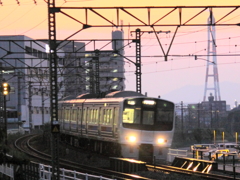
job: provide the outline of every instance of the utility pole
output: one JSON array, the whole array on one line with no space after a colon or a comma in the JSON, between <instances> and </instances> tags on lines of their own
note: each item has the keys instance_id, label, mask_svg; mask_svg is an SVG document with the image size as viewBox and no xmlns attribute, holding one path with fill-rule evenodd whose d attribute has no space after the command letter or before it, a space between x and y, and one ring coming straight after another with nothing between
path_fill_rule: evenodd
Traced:
<instances>
[{"instance_id":1,"label":"utility pole","mask_svg":"<svg viewBox=\"0 0 240 180\"><path fill-rule=\"evenodd\" d=\"M20 72L17 73L18 83L17 81L18 85L18 91L17 89L18 93L18 101L17 110L18 120L18 124L22 123L21 122L21 113L20 115L21 109L21 85L20 87L21 83L21 79Z\"/></svg>"},{"instance_id":2,"label":"utility pole","mask_svg":"<svg viewBox=\"0 0 240 180\"><path fill-rule=\"evenodd\" d=\"M42 127L44 124L44 98L43 87L42 89L42 93L41 91L42 97Z\"/></svg>"},{"instance_id":3,"label":"utility pole","mask_svg":"<svg viewBox=\"0 0 240 180\"><path fill-rule=\"evenodd\" d=\"M136 91L139 93L141 93L141 73L142 75L141 70L141 31L140 29L136 29L136 37L135 41L136 45Z\"/></svg>"},{"instance_id":4,"label":"utility pole","mask_svg":"<svg viewBox=\"0 0 240 180\"><path fill-rule=\"evenodd\" d=\"M50 77L49 75L50 85L50 100L51 130L51 147L52 153L51 151L52 159L52 180L60 180L60 176L59 157L59 152L60 126L58 120L58 73L57 75L58 67L57 68L58 64L57 48L58 46L56 38L56 13L60 13L60 8L56 8L55 5L55 0L48 0L48 20L49 44L50 48L49 55L49 69Z\"/></svg>"},{"instance_id":5,"label":"utility pole","mask_svg":"<svg viewBox=\"0 0 240 180\"><path fill-rule=\"evenodd\" d=\"M182 137L184 137L183 126L183 101L181 101L181 125Z\"/></svg>"},{"instance_id":6,"label":"utility pole","mask_svg":"<svg viewBox=\"0 0 240 180\"><path fill-rule=\"evenodd\" d=\"M4 99L3 98L4 108L3 112L4 114L4 125L5 125L4 129L5 145L8 145L7 136L7 116L6 101L6 97L10 92L10 86L7 82L6 83L4 79L1 85L1 91L3 95Z\"/></svg>"},{"instance_id":7,"label":"utility pole","mask_svg":"<svg viewBox=\"0 0 240 180\"><path fill-rule=\"evenodd\" d=\"M140 29L136 29L135 32L136 38L132 41L136 43L136 63L134 63L136 67L136 73L135 71L136 77L136 92L141 93L141 73L142 75L141 70L141 35L144 33L153 33L153 31L141 31ZM155 32L154 30L155 34L162 33L168 33L171 31L163 31Z\"/></svg>"},{"instance_id":8,"label":"utility pole","mask_svg":"<svg viewBox=\"0 0 240 180\"><path fill-rule=\"evenodd\" d=\"M0 93L0 129L3 133L4 130L4 126L5 128L4 123L4 110L3 112L4 108L4 100L3 100L4 98L2 93ZM4 81L3 80L3 76L2 72L3 74L2 64L0 61L0 82Z\"/></svg>"},{"instance_id":9,"label":"utility pole","mask_svg":"<svg viewBox=\"0 0 240 180\"><path fill-rule=\"evenodd\" d=\"M43 87L41 88L41 92L42 106L42 128L44 125L44 88ZM41 85L42 86L42 82Z\"/></svg>"},{"instance_id":10,"label":"utility pole","mask_svg":"<svg viewBox=\"0 0 240 180\"><path fill-rule=\"evenodd\" d=\"M89 90L90 94L95 94L95 86L94 79L93 64L93 59L89 61L89 68L88 66L89 70L89 82L90 82L89 86Z\"/></svg>"},{"instance_id":11,"label":"utility pole","mask_svg":"<svg viewBox=\"0 0 240 180\"><path fill-rule=\"evenodd\" d=\"M198 103L198 109L197 107L198 115L198 129L200 129L200 103Z\"/></svg>"},{"instance_id":12,"label":"utility pole","mask_svg":"<svg viewBox=\"0 0 240 180\"><path fill-rule=\"evenodd\" d=\"M8 144L7 139L7 117L6 102L6 95L3 95L3 100L4 106L2 107L4 107L3 111L4 115L4 135L5 145L7 145Z\"/></svg>"},{"instance_id":13,"label":"utility pole","mask_svg":"<svg viewBox=\"0 0 240 180\"><path fill-rule=\"evenodd\" d=\"M98 97L100 94L100 89L99 74L99 50L95 50L94 53L95 51L95 57L93 57L93 59L95 62L94 61L95 65L95 79L96 87L95 92L97 95Z\"/></svg>"},{"instance_id":14,"label":"utility pole","mask_svg":"<svg viewBox=\"0 0 240 180\"><path fill-rule=\"evenodd\" d=\"M32 83L33 82L29 81L28 93L28 97L29 111L29 125L30 131L31 133L33 128L32 115Z\"/></svg>"}]
</instances>

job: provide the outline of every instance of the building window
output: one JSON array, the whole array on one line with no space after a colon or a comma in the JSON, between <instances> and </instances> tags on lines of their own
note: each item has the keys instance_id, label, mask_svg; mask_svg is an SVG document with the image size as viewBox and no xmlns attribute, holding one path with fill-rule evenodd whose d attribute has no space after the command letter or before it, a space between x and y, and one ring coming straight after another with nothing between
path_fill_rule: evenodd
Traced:
<instances>
[{"instance_id":1,"label":"building window","mask_svg":"<svg viewBox=\"0 0 240 180\"><path fill-rule=\"evenodd\" d=\"M38 57L38 50L34 49L33 50L33 56Z\"/></svg>"},{"instance_id":2,"label":"building window","mask_svg":"<svg viewBox=\"0 0 240 180\"><path fill-rule=\"evenodd\" d=\"M117 89L118 85L114 85L113 87L112 85L112 89Z\"/></svg>"},{"instance_id":3,"label":"building window","mask_svg":"<svg viewBox=\"0 0 240 180\"><path fill-rule=\"evenodd\" d=\"M116 69L112 70L113 73L118 72L118 71L119 70Z\"/></svg>"}]
</instances>

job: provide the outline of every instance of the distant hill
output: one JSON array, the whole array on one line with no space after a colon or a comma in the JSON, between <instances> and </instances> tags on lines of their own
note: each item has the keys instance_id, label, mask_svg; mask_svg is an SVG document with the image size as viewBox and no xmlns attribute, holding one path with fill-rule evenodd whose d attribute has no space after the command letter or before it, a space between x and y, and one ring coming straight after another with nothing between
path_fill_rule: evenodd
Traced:
<instances>
[{"instance_id":1,"label":"distant hill","mask_svg":"<svg viewBox=\"0 0 240 180\"><path fill-rule=\"evenodd\" d=\"M170 92L166 94L161 95L161 98L170 100L176 103L181 103L179 102L183 101L183 103L196 103L201 102L203 101L204 89L204 85L195 86L191 85L188 85L175 90ZM220 90L221 100L225 100L232 108L234 105L234 101L237 100L239 104L240 102L240 82L239 84L230 82L223 82L218 86L220 86ZM208 90L207 95L208 97L210 92Z\"/></svg>"}]
</instances>

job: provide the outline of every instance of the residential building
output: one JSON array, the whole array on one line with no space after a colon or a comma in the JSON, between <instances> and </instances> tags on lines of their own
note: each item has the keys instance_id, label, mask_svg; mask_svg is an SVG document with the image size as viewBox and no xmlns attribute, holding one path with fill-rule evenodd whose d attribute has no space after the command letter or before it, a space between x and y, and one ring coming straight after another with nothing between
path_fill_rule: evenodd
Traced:
<instances>
[{"instance_id":1,"label":"residential building","mask_svg":"<svg viewBox=\"0 0 240 180\"><path fill-rule=\"evenodd\" d=\"M10 84L11 90L10 94L6 98L7 100L6 105L8 110L17 112L17 118L14 120L7 119L10 121L17 121L15 122L8 122L8 131L11 128L16 128L16 126L24 128L26 132L30 131L34 129L38 129L45 123L50 121L50 106L49 102L50 98L49 73L49 62L48 58L49 52L49 48L48 44L34 40L26 36L19 35L17 36L0 36L0 60L2 68L0 80L5 81ZM61 68L61 58L65 54L62 52L57 55L60 57L59 65ZM58 81L62 81L61 77Z\"/></svg>"}]
</instances>

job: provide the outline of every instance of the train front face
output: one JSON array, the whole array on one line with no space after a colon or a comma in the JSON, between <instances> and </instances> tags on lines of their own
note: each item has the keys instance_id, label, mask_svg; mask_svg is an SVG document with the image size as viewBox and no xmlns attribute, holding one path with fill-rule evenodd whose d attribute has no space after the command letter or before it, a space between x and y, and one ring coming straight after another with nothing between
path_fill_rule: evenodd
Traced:
<instances>
[{"instance_id":1,"label":"train front face","mask_svg":"<svg viewBox=\"0 0 240 180\"><path fill-rule=\"evenodd\" d=\"M121 148L123 157L132 158L144 161L151 162L160 160L165 159L166 161L168 148L171 146L173 137L174 129L174 103L164 100L152 98L132 98L130 99L126 99L123 103L123 111L121 119L119 128L120 140Z\"/></svg>"}]
</instances>

